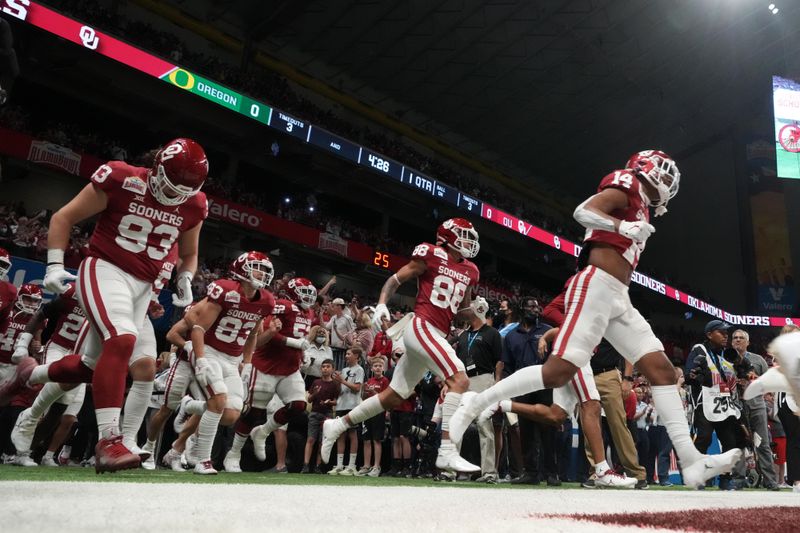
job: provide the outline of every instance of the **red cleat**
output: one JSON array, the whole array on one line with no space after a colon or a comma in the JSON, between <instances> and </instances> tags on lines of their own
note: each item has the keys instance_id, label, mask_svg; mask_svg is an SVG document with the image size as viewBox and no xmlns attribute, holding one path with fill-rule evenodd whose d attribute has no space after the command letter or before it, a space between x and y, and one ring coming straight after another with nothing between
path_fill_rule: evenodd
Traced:
<instances>
[{"instance_id":1,"label":"red cleat","mask_svg":"<svg viewBox=\"0 0 800 533\"><path fill-rule=\"evenodd\" d=\"M0 407L7 406L16 395L28 387L27 382L32 372L38 365L35 359L31 357L25 357L20 361L16 367L15 375L11 378L7 380L0 385Z\"/></svg>"},{"instance_id":2,"label":"red cleat","mask_svg":"<svg viewBox=\"0 0 800 533\"><path fill-rule=\"evenodd\" d=\"M137 455L132 453L123 443L122 436L113 436L110 438L104 439L100 439L97 444L95 450L95 456L96 460L95 465L96 473L111 472L127 469L134 469L139 467L141 463L141 458Z\"/></svg>"}]
</instances>

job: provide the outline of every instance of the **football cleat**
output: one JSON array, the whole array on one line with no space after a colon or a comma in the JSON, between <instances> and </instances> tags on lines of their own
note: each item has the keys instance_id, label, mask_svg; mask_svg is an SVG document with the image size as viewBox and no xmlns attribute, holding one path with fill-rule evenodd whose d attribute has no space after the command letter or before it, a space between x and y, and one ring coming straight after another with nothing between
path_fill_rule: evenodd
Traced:
<instances>
[{"instance_id":1,"label":"football cleat","mask_svg":"<svg viewBox=\"0 0 800 533\"><path fill-rule=\"evenodd\" d=\"M459 449L464 434L472 422L480 413L473 408L474 402L475 394L469 395L465 392L462 396L461 405L451 417L449 423L449 437L452 443Z\"/></svg>"},{"instance_id":2,"label":"football cleat","mask_svg":"<svg viewBox=\"0 0 800 533\"><path fill-rule=\"evenodd\" d=\"M196 435L191 435L187 440L185 445L185 449L183 454L183 458L189 467L194 467L199 460L200 459L196 458L193 452L196 445Z\"/></svg>"},{"instance_id":3,"label":"football cleat","mask_svg":"<svg viewBox=\"0 0 800 533\"><path fill-rule=\"evenodd\" d=\"M595 482L595 487L606 488L621 488L632 489L637 485L637 478L628 478L626 475L617 473L613 470L609 469L596 477Z\"/></svg>"},{"instance_id":4,"label":"football cleat","mask_svg":"<svg viewBox=\"0 0 800 533\"><path fill-rule=\"evenodd\" d=\"M774 367L769 369L762 375L748 384L743 395L743 400L750 400L769 392L791 392L792 390L790 382L784 374L778 368Z\"/></svg>"},{"instance_id":5,"label":"football cleat","mask_svg":"<svg viewBox=\"0 0 800 533\"><path fill-rule=\"evenodd\" d=\"M32 442L38 422L31 414L31 409L29 408L22 411L18 416L11 434L11 441L19 454L23 454L30 451Z\"/></svg>"},{"instance_id":6,"label":"football cleat","mask_svg":"<svg viewBox=\"0 0 800 533\"><path fill-rule=\"evenodd\" d=\"M49 456L44 456L41 460L41 466L54 467L59 467L60 465L53 457Z\"/></svg>"},{"instance_id":7,"label":"football cleat","mask_svg":"<svg viewBox=\"0 0 800 533\"><path fill-rule=\"evenodd\" d=\"M439 469L445 471L467 473L478 472L482 469L461 457L455 446L451 445L444 445L440 446L435 465Z\"/></svg>"},{"instance_id":8,"label":"football cleat","mask_svg":"<svg viewBox=\"0 0 800 533\"><path fill-rule=\"evenodd\" d=\"M331 452L334 445L342 434L347 431L347 427L342 418L335 418L337 419L327 420L323 423L322 440L320 451L322 462L327 464L329 461Z\"/></svg>"},{"instance_id":9,"label":"football cleat","mask_svg":"<svg viewBox=\"0 0 800 533\"><path fill-rule=\"evenodd\" d=\"M36 462L30 457L30 451L22 453L18 453L14 458L12 462L13 465L27 467L34 467L38 466Z\"/></svg>"},{"instance_id":10,"label":"football cleat","mask_svg":"<svg viewBox=\"0 0 800 533\"><path fill-rule=\"evenodd\" d=\"M152 452L138 446L134 440L123 438L123 443L128 450L132 453L139 456L141 459L143 461L149 458Z\"/></svg>"},{"instance_id":11,"label":"football cleat","mask_svg":"<svg viewBox=\"0 0 800 533\"><path fill-rule=\"evenodd\" d=\"M131 452L123 443L123 438L117 434L109 438L104 438L99 440L95 448L95 455L96 459L95 466L96 473L111 472L127 469L134 469L139 467L141 463L141 458L137 455Z\"/></svg>"},{"instance_id":12,"label":"football cleat","mask_svg":"<svg viewBox=\"0 0 800 533\"><path fill-rule=\"evenodd\" d=\"M16 395L27 387L27 382L34 368L38 366L36 360L31 357L24 357L16 366L15 371L15 375L0 384L0 407L7 406Z\"/></svg>"},{"instance_id":13,"label":"football cleat","mask_svg":"<svg viewBox=\"0 0 800 533\"><path fill-rule=\"evenodd\" d=\"M211 460L204 460L206 461L201 461L196 464L193 471L195 474L204 475L216 475L218 472L214 467Z\"/></svg>"},{"instance_id":14,"label":"football cleat","mask_svg":"<svg viewBox=\"0 0 800 533\"><path fill-rule=\"evenodd\" d=\"M174 471L179 472L183 472L185 471L182 465L181 459L182 453L177 451L173 448L169 448L171 449L166 453L162 459L162 464L170 468Z\"/></svg>"},{"instance_id":15,"label":"football cleat","mask_svg":"<svg viewBox=\"0 0 800 533\"><path fill-rule=\"evenodd\" d=\"M795 398L800 399L800 332L793 332L778 336L770 345L768 351L773 354L779 365L778 369L786 378L793 394Z\"/></svg>"},{"instance_id":16,"label":"football cleat","mask_svg":"<svg viewBox=\"0 0 800 533\"><path fill-rule=\"evenodd\" d=\"M240 464L241 455L238 453L235 454L231 451L229 451L224 458L223 465L225 472L234 473L242 473L242 470Z\"/></svg>"},{"instance_id":17,"label":"football cleat","mask_svg":"<svg viewBox=\"0 0 800 533\"><path fill-rule=\"evenodd\" d=\"M252 429L250 433L250 437L253 443L254 454L257 459L262 462L266 460L266 440L270 433L266 429L266 424L262 424Z\"/></svg>"},{"instance_id":18,"label":"football cleat","mask_svg":"<svg viewBox=\"0 0 800 533\"><path fill-rule=\"evenodd\" d=\"M151 471L156 469L155 458L156 457L152 454L142 461L141 466L143 469Z\"/></svg>"},{"instance_id":19,"label":"football cleat","mask_svg":"<svg viewBox=\"0 0 800 533\"><path fill-rule=\"evenodd\" d=\"M191 415L186 412L186 407L188 403L192 400L191 396L186 395L182 398L179 406L178 413L175 418L173 422L173 427L176 433L176 434L180 434L186 422Z\"/></svg>"},{"instance_id":20,"label":"football cleat","mask_svg":"<svg viewBox=\"0 0 800 533\"><path fill-rule=\"evenodd\" d=\"M682 473L684 485L691 487L698 488L704 487L707 480L722 474L731 472L734 467L742 457L742 450L737 448L721 454L715 455L704 455L699 459L687 467L683 468Z\"/></svg>"}]
</instances>

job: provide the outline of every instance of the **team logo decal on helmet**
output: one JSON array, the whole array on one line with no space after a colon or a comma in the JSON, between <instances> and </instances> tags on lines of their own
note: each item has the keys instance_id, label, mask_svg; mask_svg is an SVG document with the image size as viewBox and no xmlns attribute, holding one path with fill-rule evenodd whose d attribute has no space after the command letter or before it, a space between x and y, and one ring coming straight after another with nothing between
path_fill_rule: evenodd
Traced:
<instances>
[{"instance_id":1,"label":"team logo decal on helmet","mask_svg":"<svg viewBox=\"0 0 800 533\"><path fill-rule=\"evenodd\" d=\"M267 255L257 251L249 251L241 254L237 259L232 262L230 269L230 273L234 279L251 283L255 288L260 289L266 287L271 283L274 276L274 271L273 266Z\"/></svg>"},{"instance_id":2,"label":"team logo decal on helmet","mask_svg":"<svg viewBox=\"0 0 800 533\"><path fill-rule=\"evenodd\" d=\"M38 285L30 284L24 284L19 289L15 306L21 311L32 314L38 310L42 303L42 290Z\"/></svg>"},{"instance_id":3,"label":"team logo decal on helmet","mask_svg":"<svg viewBox=\"0 0 800 533\"><path fill-rule=\"evenodd\" d=\"M437 230L437 245L446 245L458 252L465 258L474 258L478 253L480 249L479 240L479 236L472 223L465 219L461 218L453 218L445 221L441 224Z\"/></svg>"},{"instance_id":4,"label":"team logo decal on helmet","mask_svg":"<svg viewBox=\"0 0 800 533\"><path fill-rule=\"evenodd\" d=\"M317 294L317 290L310 280L300 277L290 279L287 285L288 292L293 300L299 303L302 308L307 310L316 303Z\"/></svg>"},{"instance_id":5,"label":"team logo decal on helmet","mask_svg":"<svg viewBox=\"0 0 800 533\"><path fill-rule=\"evenodd\" d=\"M158 202L166 206L173 206L180 205L199 192L207 176L209 167L206 155L202 147L195 141L185 138L179 138L171 141L156 154L149 178L149 185L151 192Z\"/></svg>"}]
</instances>

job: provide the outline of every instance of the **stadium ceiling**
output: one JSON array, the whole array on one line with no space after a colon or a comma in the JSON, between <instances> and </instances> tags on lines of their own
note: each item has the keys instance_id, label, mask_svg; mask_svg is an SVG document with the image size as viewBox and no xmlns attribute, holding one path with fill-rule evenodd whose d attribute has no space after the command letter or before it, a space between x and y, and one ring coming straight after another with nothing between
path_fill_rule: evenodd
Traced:
<instances>
[{"instance_id":1,"label":"stadium ceiling","mask_svg":"<svg viewBox=\"0 0 800 533\"><path fill-rule=\"evenodd\" d=\"M769 109L772 74L789 74L800 53L795 31L800 21L800 3L790 0L777 1L781 13L773 14L765 0L455 0L369 1L323 0L265 3L250 0L241 2L179 2L179 6L217 24L251 33L262 50L443 140L462 151L515 176L535 175L584 192L586 183L596 181L598 173L617 166L634 150L657 147L678 155L690 153Z\"/></svg>"}]
</instances>

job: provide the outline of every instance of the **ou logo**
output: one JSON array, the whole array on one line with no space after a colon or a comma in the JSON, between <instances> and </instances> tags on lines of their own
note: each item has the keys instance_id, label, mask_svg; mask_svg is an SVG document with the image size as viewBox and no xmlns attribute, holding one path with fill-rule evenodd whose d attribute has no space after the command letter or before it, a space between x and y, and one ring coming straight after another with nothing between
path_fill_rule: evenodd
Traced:
<instances>
[{"instance_id":1,"label":"ou logo","mask_svg":"<svg viewBox=\"0 0 800 533\"><path fill-rule=\"evenodd\" d=\"M99 42L99 37L96 33L94 29L88 26L83 26L80 30L79 35L84 46L89 49L94 50L98 48Z\"/></svg>"}]
</instances>

